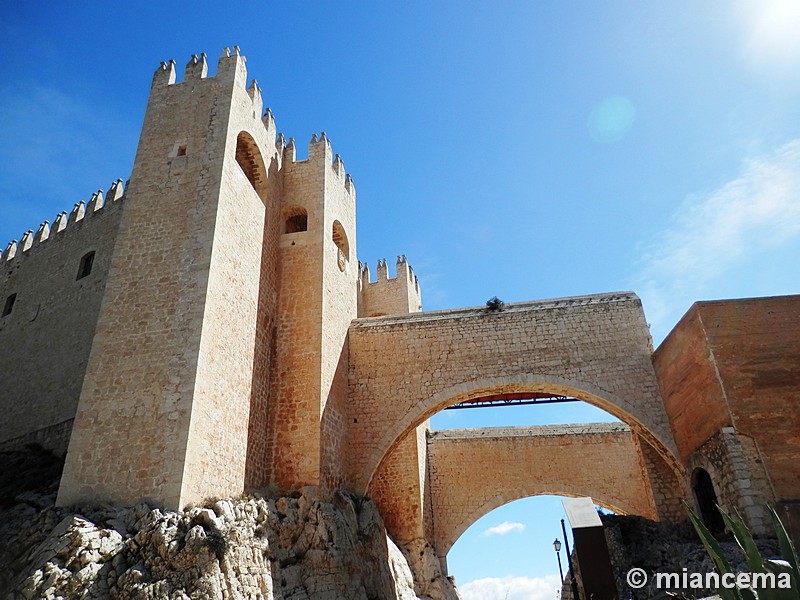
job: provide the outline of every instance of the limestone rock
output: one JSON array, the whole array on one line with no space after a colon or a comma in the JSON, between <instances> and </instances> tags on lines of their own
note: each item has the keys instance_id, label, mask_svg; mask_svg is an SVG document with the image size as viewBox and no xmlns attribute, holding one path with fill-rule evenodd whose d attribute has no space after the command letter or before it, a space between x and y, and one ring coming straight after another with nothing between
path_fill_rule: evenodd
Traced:
<instances>
[{"instance_id":1,"label":"limestone rock","mask_svg":"<svg viewBox=\"0 0 800 600\"><path fill-rule=\"evenodd\" d=\"M434 600L460 600L460 596L457 591L452 580L442 573L440 562L431 545L425 539L417 539L403 545L403 551L413 572L416 592L422 598Z\"/></svg>"},{"instance_id":2,"label":"limestone rock","mask_svg":"<svg viewBox=\"0 0 800 600\"><path fill-rule=\"evenodd\" d=\"M127 509L108 507L95 508L76 514L52 507L43 510L16 538L16 555L0 571L11 569L0 582L10 581L9 589L0 589L0 598L15 600L47 599L176 600L214 599L295 600L382 599L415 600L414 578L405 556L386 535L382 520L372 501L336 491L330 498L318 497L312 489L306 489L292 496L273 499L253 498L236 501L224 500L213 502L213 508L193 508L180 512L165 512L142 505ZM439 587L429 582L425 598L453 600L459 596L438 593Z\"/></svg>"}]
</instances>

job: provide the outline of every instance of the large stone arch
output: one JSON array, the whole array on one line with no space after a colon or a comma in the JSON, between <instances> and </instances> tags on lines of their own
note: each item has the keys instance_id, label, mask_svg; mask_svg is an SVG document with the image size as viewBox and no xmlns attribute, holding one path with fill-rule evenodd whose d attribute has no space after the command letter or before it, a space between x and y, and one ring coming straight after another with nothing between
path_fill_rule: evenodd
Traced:
<instances>
[{"instance_id":1,"label":"large stone arch","mask_svg":"<svg viewBox=\"0 0 800 600\"><path fill-rule=\"evenodd\" d=\"M385 449L371 472L367 485L367 490L386 458L401 441L430 417L452 405L471 400L505 394L543 394L572 397L602 409L626 423L635 433L643 438L664 457L677 476L681 472L679 464L671 449L636 416L636 408L627 398L620 398L587 382L564 379L543 374L523 373L514 376L481 378L453 385L432 396L420 404L416 413L407 413L404 419L391 424L378 444Z\"/></svg>"},{"instance_id":2,"label":"large stone arch","mask_svg":"<svg viewBox=\"0 0 800 600\"><path fill-rule=\"evenodd\" d=\"M538 495L589 496L598 504L621 514L635 514L656 519L656 511L637 436L623 423L602 423L597 424L533 427L521 427L439 431L429 435L427 453L433 541L438 556L444 556L469 526L489 512L512 501ZM603 468L598 468L597 456L604 456Z\"/></svg>"},{"instance_id":3,"label":"large stone arch","mask_svg":"<svg viewBox=\"0 0 800 600\"><path fill-rule=\"evenodd\" d=\"M639 299L630 292L512 304L499 311L478 308L427 312L399 316L354 320L348 333L350 400L345 434L348 441L347 486L363 494L386 453L419 423L448 404L504 389L510 392L562 390L616 414L650 442L669 463L677 468L675 444L659 391L651 359L653 345Z\"/></svg>"}]
</instances>

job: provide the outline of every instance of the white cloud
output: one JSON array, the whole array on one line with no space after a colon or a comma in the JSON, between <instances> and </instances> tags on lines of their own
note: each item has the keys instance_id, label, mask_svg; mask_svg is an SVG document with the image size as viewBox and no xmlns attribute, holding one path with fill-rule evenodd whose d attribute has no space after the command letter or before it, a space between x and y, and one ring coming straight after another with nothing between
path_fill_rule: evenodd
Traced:
<instances>
[{"instance_id":1,"label":"white cloud","mask_svg":"<svg viewBox=\"0 0 800 600\"><path fill-rule=\"evenodd\" d=\"M558 575L550 575L545 577L533 578L514 576L508 576L501 578L484 578L471 581L463 585L457 586L463 600L557 600L561 584Z\"/></svg>"},{"instance_id":2,"label":"white cloud","mask_svg":"<svg viewBox=\"0 0 800 600\"><path fill-rule=\"evenodd\" d=\"M525 525L521 523L506 521L498 525L489 528L482 533L483 537L494 535L504 535L512 531L522 531L525 529Z\"/></svg>"},{"instance_id":3,"label":"white cloud","mask_svg":"<svg viewBox=\"0 0 800 600\"><path fill-rule=\"evenodd\" d=\"M634 283L642 298L650 320L656 327L671 326L676 322L672 313L677 307L683 313L693 301L701 299L714 288L714 284L733 274L741 275L737 270L744 263L772 252L780 254L780 248L800 237L800 139L784 145L770 155L746 162L737 177L708 194L689 197L673 217L671 224L658 235L645 254Z\"/></svg>"}]
</instances>

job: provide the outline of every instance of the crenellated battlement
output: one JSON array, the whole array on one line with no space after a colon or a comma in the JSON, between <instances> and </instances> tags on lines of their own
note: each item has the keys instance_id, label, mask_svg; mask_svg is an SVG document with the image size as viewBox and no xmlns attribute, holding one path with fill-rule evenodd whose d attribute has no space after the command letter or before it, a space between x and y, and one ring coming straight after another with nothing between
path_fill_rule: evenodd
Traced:
<instances>
[{"instance_id":1,"label":"crenellated battlement","mask_svg":"<svg viewBox=\"0 0 800 600\"><path fill-rule=\"evenodd\" d=\"M242 102L244 98L249 98L253 116L260 119L270 139L275 139L276 133L275 120L270 108L264 110L262 89L255 78L247 82L246 58L241 54L238 45L231 48L224 48L218 60L216 74L209 75L208 59L205 53L191 55L184 69L183 80L179 80L176 67L176 61L172 59L160 63L153 76L150 95L159 98L165 94L176 94L188 89L192 98L196 98L199 92L207 86L217 85L243 92L237 101ZM282 148L277 148L279 157L282 157ZM191 98L186 97L187 104L192 102Z\"/></svg>"},{"instance_id":2,"label":"crenellated battlement","mask_svg":"<svg viewBox=\"0 0 800 600\"><path fill-rule=\"evenodd\" d=\"M341 181L342 186L348 194L355 196L355 188L352 176L346 170L340 154L333 154L331 142L323 130L319 136L314 132L308 145L308 159L297 161L295 139L290 137L287 143L283 134L278 134L276 142L276 148L283 160L283 164L290 165L302 165L306 164L323 165L330 168L334 176Z\"/></svg>"},{"instance_id":3,"label":"crenellated battlement","mask_svg":"<svg viewBox=\"0 0 800 600\"><path fill-rule=\"evenodd\" d=\"M388 264L386 259L378 259L376 269L376 281L371 281L371 276L368 264L359 262L358 292L359 296L359 317L366 316L381 316L419 312L421 308L421 292L418 278L409 264L405 255L399 255L396 262L395 277L389 277Z\"/></svg>"},{"instance_id":4,"label":"crenellated battlement","mask_svg":"<svg viewBox=\"0 0 800 600\"><path fill-rule=\"evenodd\" d=\"M409 264L405 255L398 255L396 263L395 278L390 278L388 274L388 264L386 258L378 259L376 267L376 281L372 282L368 263L359 261L359 290L366 284L376 285L383 281L395 280L399 278L406 280L408 284L412 286L419 292L419 283L418 278L414 273L413 269Z\"/></svg>"},{"instance_id":5,"label":"crenellated battlement","mask_svg":"<svg viewBox=\"0 0 800 600\"><path fill-rule=\"evenodd\" d=\"M176 63L174 59L161 62L154 74L151 87L170 86L182 83L223 78L233 72L240 67L246 76L246 70L245 66L246 58L240 54L240 50L238 46L231 48L224 48L217 64L217 73L213 76L208 76L208 63L206 53L192 54L184 69L184 77L182 81L177 81Z\"/></svg>"},{"instance_id":6,"label":"crenellated battlement","mask_svg":"<svg viewBox=\"0 0 800 600\"><path fill-rule=\"evenodd\" d=\"M40 224L36 231L28 230L21 237L19 241L15 240L10 241L0 255L0 265L27 254L30 250L70 231L77 223L91 219L95 215L101 212L109 205L121 201L124 195L124 188L122 180L118 179L110 185L107 195L101 190L94 192L88 202L81 201L75 204L70 212L63 211L55 216L52 227L47 219Z\"/></svg>"}]
</instances>

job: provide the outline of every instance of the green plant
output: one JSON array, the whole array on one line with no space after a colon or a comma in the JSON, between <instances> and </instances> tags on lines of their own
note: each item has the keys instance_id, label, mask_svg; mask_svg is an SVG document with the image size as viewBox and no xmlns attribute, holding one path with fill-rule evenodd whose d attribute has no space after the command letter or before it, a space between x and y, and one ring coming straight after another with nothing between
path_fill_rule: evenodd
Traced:
<instances>
[{"instance_id":1,"label":"green plant","mask_svg":"<svg viewBox=\"0 0 800 600\"><path fill-rule=\"evenodd\" d=\"M718 593L723 600L800 600L800 572L798 568L798 556L783 524L772 506L767 507L774 526L783 560L779 561L762 557L752 536L740 515L731 516L719 509L727 527L733 534L752 573L773 574L773 581L779 582L789 580L790 586L775 585L770 587L761 586L754 590L747 587L731 587L719 586ZM733 573L718 542L690 507L684 504L691 521L701 540L713 561L720 576Z\"/></svg>"}]
</instances>

